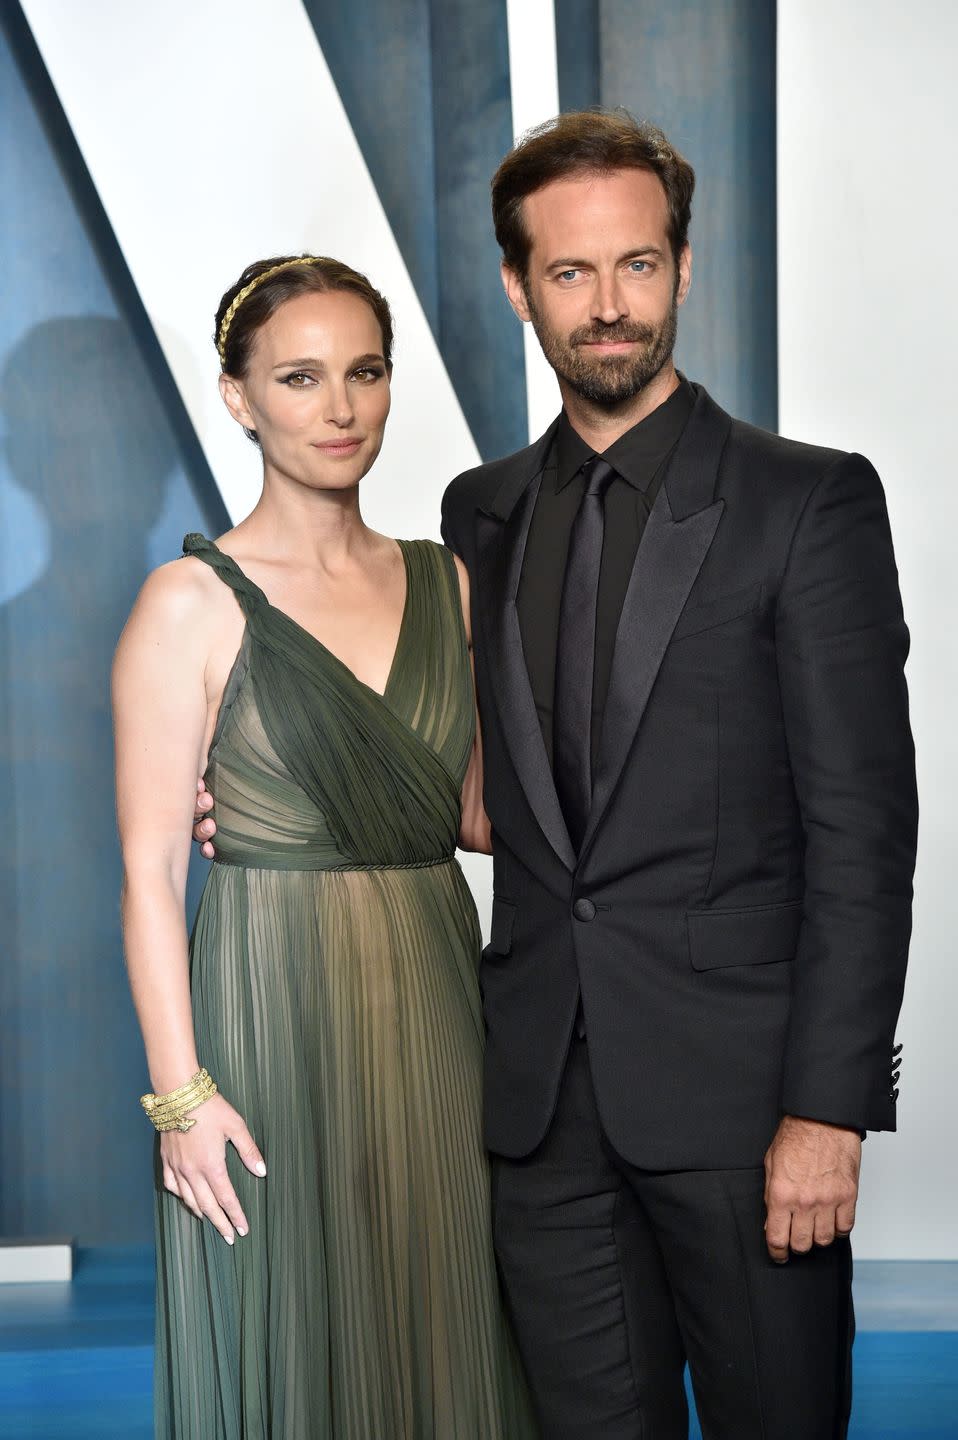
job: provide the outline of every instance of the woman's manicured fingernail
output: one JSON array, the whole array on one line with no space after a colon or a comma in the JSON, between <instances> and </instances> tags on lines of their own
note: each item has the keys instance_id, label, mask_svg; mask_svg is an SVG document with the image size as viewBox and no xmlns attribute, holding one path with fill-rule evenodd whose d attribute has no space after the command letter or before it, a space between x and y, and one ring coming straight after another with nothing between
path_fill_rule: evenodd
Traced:
<instances>
[{"instance_id":1,"label":"woman's manicured fingernail","mask_svg":"<svg viewBox=\"0 0 958 1440\"><path fill-rule=\"evenodd\" d=\"M255 1167L257 1174L262 1177L265 1177L266 1173L266 1164L262 1161L258 1161Z\"/></svg>"}]
</instances>

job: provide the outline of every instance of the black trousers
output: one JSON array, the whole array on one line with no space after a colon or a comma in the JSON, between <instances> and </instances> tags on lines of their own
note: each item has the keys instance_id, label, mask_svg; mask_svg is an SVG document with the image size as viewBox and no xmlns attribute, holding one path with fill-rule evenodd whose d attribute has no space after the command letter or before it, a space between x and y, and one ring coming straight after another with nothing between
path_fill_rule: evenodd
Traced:
<instances>
[{"instance_id":1,"label":"black trousers","mask_svg":"<svg viewBox=\"0 0 958 1440\"><path fill-rule=\"evenodd\" d=\"M586 1040L573 1043L551 1129L538 1150L520 1161L493 1157L494 1235L503 1287L545 1440L688 1440L688 1416L682 1372L688 1360L704 1440L842 1440L847 1432L851 1392L851 1249L847 1239L776 1266L764 1243L763 1169L646 1173L619 1157L603 1134L592 1088Z\"/></svg>"}]
</instances>

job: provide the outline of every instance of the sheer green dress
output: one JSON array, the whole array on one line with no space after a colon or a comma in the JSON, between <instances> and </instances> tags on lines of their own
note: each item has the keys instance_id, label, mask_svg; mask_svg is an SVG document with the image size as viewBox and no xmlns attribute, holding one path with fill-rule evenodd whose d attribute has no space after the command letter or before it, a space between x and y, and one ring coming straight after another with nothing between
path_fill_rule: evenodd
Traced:
<instances>
[{"instance_id":1,"label":"sheer green dress","mask_svg":"<svg viewBox=\"0 0 958 1440\"><path fill-rule=\"evenodd\" d=\"M521 1440L534 1434L517 1359L500 1304L491 1241L487 1169L480 1129L482 1022L476 972L479 940L474 904L455 856L462 784L474 735L474 700L455 569L450 554L431 542L401 542L408 590L399 641L384 695L371 689L265 596L213 542L191 534L183 550L209 564L235 594L247 623L218 717L206 778L216 802L217 850L190 941L192 998L199 1057L247 1123L267 1159L267 1179L250 1176L229 1146L228 1165L251 1229L231 1247L157 1183L156 1434L168 1440Z\"/></svg>"}]
</instances>

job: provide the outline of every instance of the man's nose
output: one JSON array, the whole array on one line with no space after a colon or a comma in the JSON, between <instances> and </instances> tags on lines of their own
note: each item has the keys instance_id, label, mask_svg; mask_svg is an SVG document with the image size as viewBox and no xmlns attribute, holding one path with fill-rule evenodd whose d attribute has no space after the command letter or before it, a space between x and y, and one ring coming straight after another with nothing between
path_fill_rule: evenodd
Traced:
<instances>
[{"instance_id":1,"label":"man's nose","mask_svg":"<svg viewBox=\"0 0 958 1440\"><path fill-rule=\"evenodd\" d=\"M628 315L628 309L618 275L613 272L606 274L599 274L593 293L592 317L606 324L613 324Z\"/></svg>"}]
</instances>

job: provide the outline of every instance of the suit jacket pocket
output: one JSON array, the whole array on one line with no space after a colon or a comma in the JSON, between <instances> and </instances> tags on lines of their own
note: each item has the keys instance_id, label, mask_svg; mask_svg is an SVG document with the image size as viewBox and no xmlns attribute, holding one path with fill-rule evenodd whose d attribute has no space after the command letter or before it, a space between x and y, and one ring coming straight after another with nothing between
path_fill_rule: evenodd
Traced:
<instances>
[{"instance_id":1,"label":"suit jacket pocket","mask_svg":"<svg viewBox=\"0 0 958 1440\"><path fill-rule=\"evenodd\" d=\"M511 952L513 931L517 906L511 902L494 897L492 911L489 950L496 954L507 955Z\"/></svg>"},{"instance_id":2,"label":"suit jacket pocket","mask_svg":"<svg viewBox=\"0 0 958 1440\"><path fill-rule=\"evenodd\" d=\"M680 617L672 634L672 642L725 623L757 608L761 599L763 585L759 582L752 586L709 600L687 606Z\"/></svg>"},{"instance_id":3,"label":"suit jacket pocket","mask_svg":"<svg viewBox=\"0 0 958 1440\"><path fill-rule=\"evenodd\" d=\"M739 966L767 964L793 960L796 952L803 911L803 901L798 900L763 906L734 909L706 909L686 912L691 966L698 971Z\"/></svg>"}]
</instances>

